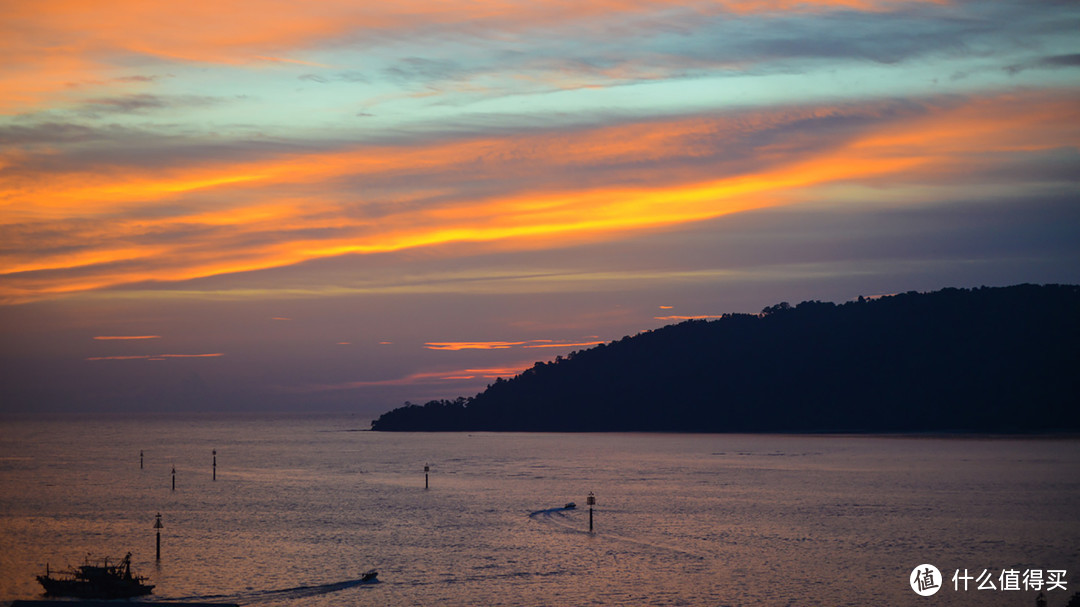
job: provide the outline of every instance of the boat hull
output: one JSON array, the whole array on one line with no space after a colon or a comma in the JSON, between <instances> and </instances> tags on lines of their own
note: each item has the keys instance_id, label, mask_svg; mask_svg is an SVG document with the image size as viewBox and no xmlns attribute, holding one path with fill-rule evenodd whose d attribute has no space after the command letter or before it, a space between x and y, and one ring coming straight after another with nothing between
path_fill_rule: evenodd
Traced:
<instances>
[{"instance_id":1,"label":"boat hull","mask_svg":"<svg viewBox=\"0 0 1080 607\"><path fill-rule=\"evenodd\" d=\"M138 583L123 584L113 583L95 583L91 581L57 579L45 576L37 576L38 581L44 589L47 596L65 596L83 598L97 598L101 599L118 598L128 598L150 594L155 586Z\"/></svg>"},{"instance_id":2,"label":"boat hull","mask_svg":"<svg viewBox=\"0 0 1080 607\"><path fill-rule=\"evenodd\" d=\"M45 595L81 598L108 599L123 599L149 594L155 586L143 583L146 578L132 574L130 560L131 556L129 552L118 564L110 565L107 557L95 563L88 562L72 571L63 572L57 577L53 577L47 567L45 576L37 576L37 580L45 590Z\"/></svg>"}]
</instances>

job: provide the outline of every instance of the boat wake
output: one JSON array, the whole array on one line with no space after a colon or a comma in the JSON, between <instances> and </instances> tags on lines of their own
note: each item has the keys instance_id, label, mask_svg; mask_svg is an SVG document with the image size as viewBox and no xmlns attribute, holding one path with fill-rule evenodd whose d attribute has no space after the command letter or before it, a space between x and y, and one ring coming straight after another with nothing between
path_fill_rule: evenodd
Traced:
<instances>
[{"instance_id":1,"label":"boat wake","mask_svg":"<svg viewBox=\"0 0 1080 607\"><path fill-rule=\"evenodd\" d=\"M378 580L363 577L358 579L324 584L269 590L253 590L234 594L222 595L207 595L183 597L171 597L162 601L177 602L210 601L229 603L240 605L255 605L280 601L290 601L303 598L328 594L359 586L365 586L378 583Z\"/></svg>"},{"instance_id":2,"label":"boat wake","mask_svg":"<svg viewBox=\"0 0 1080 607\"><path fill-rule=\"evenodd\" d=\"M567 515L575 510L571 508L558 507L534 511L529 514L529 518L536 520L541 520L547 523L553 524L573 532L581 532L577 525L572 523Z\"/></svg>"},{"instance_id":3,"label":"boat wake","mask_svg":"<svg viewBox=\"0 0 1080 607\"><path fill-rule=\"evenodd\" d=\"M566 531L589 535L589 531L581 525L580 521L574 521L570 514L579 511L573 508L560 508L540 509L529 514L529 518L559 527ZM629 537L605 531L593 534L604 539L677 554L694 559L705 559L704 555L680 547L654 542L646 541L640 538Z\"/></svg>"}]
</instances>

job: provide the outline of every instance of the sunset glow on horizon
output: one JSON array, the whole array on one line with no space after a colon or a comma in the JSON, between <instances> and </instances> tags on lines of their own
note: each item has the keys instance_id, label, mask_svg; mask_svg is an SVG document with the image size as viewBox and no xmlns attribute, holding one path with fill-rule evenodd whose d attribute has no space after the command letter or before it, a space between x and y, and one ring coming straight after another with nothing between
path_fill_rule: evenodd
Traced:
<instances>
[{"instance_id":1,"label":"sunset glow on horizon","mask_svg":"<svg viewBox=\"0 0 1080 607\"><path fill-rule=\"evenodd\" d=\"M0 317L7 372L21 378L4 400L12 407L154 409L152 394L190 394L191 406L384 410L402 400L458 396L490 384L493 369L516 373L526 349L554 357L672 322L757 310L781 300L844 299L881 292L1023 282L1080 282L1080 8L1072 4L922 0L539 2L511 0L394 3L174 2L16 0L0 26ZM163 360L144 376L129 380L100 361ZM80 379L67 391L40 388L34 378L51 366ZM167 343L157 351L212 354L148 354L145 343Z\"/></svg>"}]
</instances>

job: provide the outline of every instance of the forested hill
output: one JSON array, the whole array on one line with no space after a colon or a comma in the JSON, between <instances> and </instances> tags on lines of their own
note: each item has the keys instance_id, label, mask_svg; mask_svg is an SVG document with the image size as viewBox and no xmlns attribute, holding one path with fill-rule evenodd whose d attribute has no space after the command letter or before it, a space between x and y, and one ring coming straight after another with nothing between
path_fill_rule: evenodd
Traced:
<instances>
[{"instance_id":1,"label":"forested hill","mask_svg":"<svg viewBox=\"0 0 1080 607\"><path fill-rule=\"evenodd\" d=\"M783 302L758 314L732 314L713 321L689 321L629 337L535 366L509 380L500 379L476 396L401 407L382 415L371 424L374 430L617 431L752 432L1045 432L1080 430L1080 286L1024 285L1002 288L950 289L929 293L909 293L843 303L804 302L793 307Z\"/></svg>"}]
</instances>

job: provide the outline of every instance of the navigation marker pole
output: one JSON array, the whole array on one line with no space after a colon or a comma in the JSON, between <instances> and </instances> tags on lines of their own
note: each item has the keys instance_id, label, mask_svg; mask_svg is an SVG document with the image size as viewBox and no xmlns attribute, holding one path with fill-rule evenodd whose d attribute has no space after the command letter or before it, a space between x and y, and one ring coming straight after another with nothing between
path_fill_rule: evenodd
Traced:
<instances>
[{"instance_id":1,"label":"navigation marker pole","mask_svg":"<svg viewBox=\"0 0 1080 607\"><path fill-rule=\"evenodd\" d=\"M424 468L425 476L425 490L429 489L429 472L430 468L428 464L425 464Z\"/></svg>"},{"instance_id":2,"label":"navigation marker pole","mask_svg":"<svg viewBox=\"0 0 1080 607\"><path fill-rule=\"evenodd\" d=\"M161 538L160 531L163 527L161 519L162 515L159 513L157 513L155 522L154 527L156 531L156 560L160 562L161 552Z\"/></svg>"},{"instance_id":3,"label":"navigation marker pole","mask_svg":"<svg viewBox=\"0 0 1080 607\"><path fill-rule=\"evenodd\" d=\"M176 474L175 465L174 467L173 465L171 475L172 473L172 491L175 491L176 487Z\"/></svg>"},{"instance_id":4,"label":"navigation marker pole","mask_svg":"<svg viewBox=\"0 0 1080 607\"><path fill-rule=\"evenodd\" d=\"M589 507L589 533L593 533L593 508L596 502L593 492L590 492L587 498L587 504Z\"/></svg>"},{"instance_id":5,"label":"navigation marker pole","mask_svg":"<svg viewBox=\"0 0 1080 607\"><path fill-rule=\"evenodd\" d=\"M143 461L144 455L143 450L140 450L140 469L144 469L144 465Z\"/></svg>"},{"instance_id":6,"label":"navigation marker pole","mask_svg":"<svg viewBox=\"0 0 1080 607\"><path fill-rule=\"evenodd\" d=\"M216 449L212 451L213 457L213 476L212 480L216 482Z\"/></svg>"}]
</instances>

